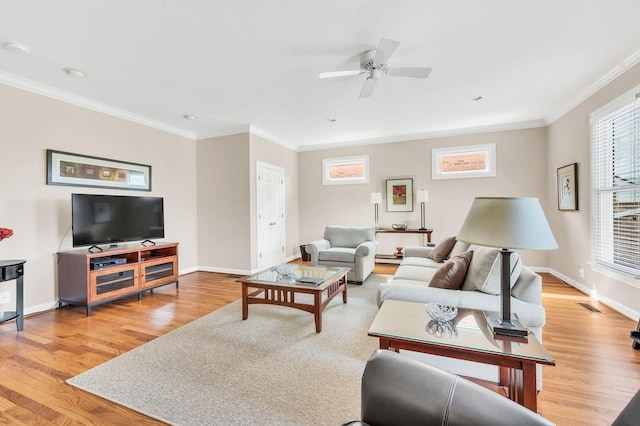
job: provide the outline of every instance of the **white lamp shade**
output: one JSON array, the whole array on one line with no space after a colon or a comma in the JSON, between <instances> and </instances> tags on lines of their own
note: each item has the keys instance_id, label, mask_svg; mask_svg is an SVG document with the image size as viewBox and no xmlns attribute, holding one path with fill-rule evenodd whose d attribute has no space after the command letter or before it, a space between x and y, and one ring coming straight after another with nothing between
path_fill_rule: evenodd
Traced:
<instances>
[{"instance_id":1,"label":"white lamp shade","mask_svg":"<svg viewBox=\"0 0 640 426\"><path fill-rule=\"evenodd\" d=\"M558 247L539 202L538 198L499 198L477 197L474 201L456 239L473 244L508 249L537 250L550 250Z\"/></svg>"},{"instance_id":2,"label":"white lamp shade","mask_svg":"<svg viewBox=\"0 0 640 426\"><path fill-rule=\"evenodd\" d=\"M382 202L382 193L380 192L372 192L371 195L371 204L381 204Z\"/></svg>"},{"instance_id":3,"label":"white lamp shade","mask_svg":"<svg viewBox=\"0 0 640 426\"><path fill-rule=\"evenodd\" d=\"M418 203L427 203L429 200L429 194L428 190L419 190L417 193L416 199Z\"/></svg>"}]
</instances>

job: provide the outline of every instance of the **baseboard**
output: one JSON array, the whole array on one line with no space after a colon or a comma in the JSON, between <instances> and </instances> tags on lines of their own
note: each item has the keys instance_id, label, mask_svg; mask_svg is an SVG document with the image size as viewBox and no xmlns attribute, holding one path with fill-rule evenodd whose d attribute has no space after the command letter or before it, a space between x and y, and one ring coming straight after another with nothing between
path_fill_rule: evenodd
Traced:
<instances>
[{"instance_id":1,"label":"baseboard","mask_svg":"<svg viewBox=\"0 0 640 426\"><path fill-rule=\"evenodd\" d=\"M640 320L640 312L634 310L609 297L598 294L597 297L598 302L607 306L625 316L635 321ZM536 267L534 268L529 268L537 272L548 273L577 289L592 298L592 289L559 272L547 267Z\"/></svg>"},{"instance_id":2,"label":"baseboard","mask_svg":"<svg viewBox=\"0 0 640 426\"><path fill-rule=\"evenodd\" d=\"M224 268L214 267L199 266L195 268L198 271L207 272L220 273L236 275L248 275L252 274L251 270L237 269Z\"/></svg>"}]
</instances>

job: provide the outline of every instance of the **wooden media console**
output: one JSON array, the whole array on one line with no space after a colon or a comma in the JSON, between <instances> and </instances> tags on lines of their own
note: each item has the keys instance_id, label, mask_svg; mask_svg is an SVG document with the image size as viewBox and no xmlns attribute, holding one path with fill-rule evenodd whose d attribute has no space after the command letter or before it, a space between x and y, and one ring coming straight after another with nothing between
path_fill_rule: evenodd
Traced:
<instances>
[{"instance_id":1,"label":"wooden media console","mask_svg":"<svg viewBox=\"0 0 640 426\"><path fill-rule=\"evenodd\" d=\"M87 249L68 251L58 253L58 309L62 308L63 304L86 306L87 316L91 316L91 307L135 294L141 299L143 292L161 286L174 283L179 287L178 262L178 243L161 243L153 246L124 245L96 253L91 253Z\"/></svg>"}]
</instances>

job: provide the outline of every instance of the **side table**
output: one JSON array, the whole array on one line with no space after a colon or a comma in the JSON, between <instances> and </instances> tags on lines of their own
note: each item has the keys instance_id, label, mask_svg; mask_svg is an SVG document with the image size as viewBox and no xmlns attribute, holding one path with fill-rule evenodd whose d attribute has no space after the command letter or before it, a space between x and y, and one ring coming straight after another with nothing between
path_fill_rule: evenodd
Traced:
<instances>
[{"instance_id":1,"label":"side table","mask_svg":"<svg viewBox=\"0 0 640 426\"><path fill-rule=\"evenodd\" d=\"M16 311L8 311L0 315L0 324L13 319L16 319L17 330L22 332L23 328L24 311L23 302L24 293L23 292L23 284L24 264L27 260L4 260L0 262L0 282L16 280Z\"/></svg>"}]
</instances>

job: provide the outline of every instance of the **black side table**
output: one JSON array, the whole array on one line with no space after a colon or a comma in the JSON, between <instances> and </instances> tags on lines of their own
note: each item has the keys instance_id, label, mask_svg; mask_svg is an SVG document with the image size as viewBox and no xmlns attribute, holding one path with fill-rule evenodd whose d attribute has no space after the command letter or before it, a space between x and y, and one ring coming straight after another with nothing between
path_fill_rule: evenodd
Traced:
<instances>
[{"instance_id":1,"label":"black side table","mask_svg":"<svg viewBox=\"0 0 640 426\"><path fill-rule=\"evenodd\" d=\"M0 282L12 280L16 280L16 311L12 311L4 312L0 317L0 324L13 319L16 319L17 330L22 332L24 315L23 300L24 295L23 290L23 284L24 264L27 260L5 260L0 262Z\"/></svg>"}]
</instances>

